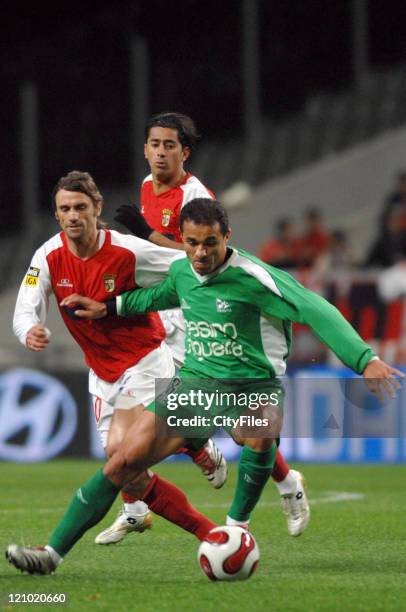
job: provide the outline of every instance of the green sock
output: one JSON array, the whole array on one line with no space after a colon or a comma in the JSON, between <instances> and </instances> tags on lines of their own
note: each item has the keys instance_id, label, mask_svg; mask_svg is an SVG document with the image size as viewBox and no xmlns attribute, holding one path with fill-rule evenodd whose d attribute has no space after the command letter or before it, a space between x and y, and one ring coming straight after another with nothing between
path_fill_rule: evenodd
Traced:
<instances>
[{"instance_id":1,"label":"green sock","mask_svg":"<svg viewBox=\"0 0 406 612\"><path fill-rule=\"evenodd\" d=\"M109 510L118 494L119 490L104 474L101 468L88 482L77 490L71 501L69 506L57 527L52 534L48 544L62 557L68 552L87 530L99 522Z\"/></svg>"},{"instance_id":2,"label":"green sock","mask_svg":"<svg viewBox=\"0 0 406 612\"><path fill-rule=\"evenodd\" d=\"M244 447L240 456L237 485L233 501L229 511L228 516L233 519L239 521L247 521L251 513L258 501L264 487L272 472L274 464L277 448L275 442L270 450L262 452L255 451L247 447Z\"/></svg>"}]
</instances>

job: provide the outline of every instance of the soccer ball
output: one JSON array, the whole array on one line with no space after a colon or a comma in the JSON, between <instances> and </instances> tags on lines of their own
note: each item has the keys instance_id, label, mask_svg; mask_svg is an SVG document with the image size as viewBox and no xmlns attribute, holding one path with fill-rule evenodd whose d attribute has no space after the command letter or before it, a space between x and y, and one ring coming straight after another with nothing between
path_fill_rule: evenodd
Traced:
<instances>
[{"instance_id":1,"label":"soccer ball","mask_svg":"<svg viewBox=\"0 0 406 612\"><path fill-rule=\"evenodd\" d=\"M205 538L200 544L198 552L198 560L201 567L204 572L210 580L243 580L249 578L256 569L260 555L258 546L253 536L244 528L237 526L220 526L209 531Z\"/></svg>"}]
</instances>

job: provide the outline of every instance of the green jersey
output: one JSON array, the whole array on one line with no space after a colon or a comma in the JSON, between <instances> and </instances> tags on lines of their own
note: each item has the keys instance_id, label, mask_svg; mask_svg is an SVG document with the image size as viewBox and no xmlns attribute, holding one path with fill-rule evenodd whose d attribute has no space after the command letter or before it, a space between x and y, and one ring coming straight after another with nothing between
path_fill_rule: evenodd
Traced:
<instances>
[{"instance_id":1,"label":"green jersey","mask_svg":"<svg viewBox=\"0 0 406 612\"><path fill-rule=\"evenodd\" d=\"M222 266L210 275L202 276L195 271L187 258L177 259L170 267L168 277L156 287L127 292L117 298L117 313L122 316L131 316L138 313L181 307L186 323L186 348L184 368L192 375L203 378L271 378L284 375L291 344L291 321L309 325L323 343L333 350L340 360L356 372L361 373L374 355L373 351L360 337L334 306L317 294L305 288L286 272L263 263L252 255L240 249L232 248L231 254Z\"/></svg>"}]
</instances>

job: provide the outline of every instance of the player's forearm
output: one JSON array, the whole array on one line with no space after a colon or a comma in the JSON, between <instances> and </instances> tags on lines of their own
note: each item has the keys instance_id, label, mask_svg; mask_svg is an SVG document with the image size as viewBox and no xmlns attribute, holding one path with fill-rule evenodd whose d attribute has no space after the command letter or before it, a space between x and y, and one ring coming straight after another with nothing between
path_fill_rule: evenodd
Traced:
<instances>
[{"instance_id":1,"label":"player's forearm","mask_svg":"<svg viewBox=\"0 0 406 612\"><path fill-rule=\"evenodd\" d=\"M277 290L280 291L280 299L274 296L268 298L269 314L278 316L279 318L304 324L310 327L325 345L329 347L343 363L358 373L362 373L368 363L375 355L370 346L363 341L356 331L341 314L338 309L318 294L304 287L287 273L274 269L272 272L272 276L276 283Z\"/></svg>"},{"instance_id":2,"label":"player's forearm","mask_svg":"<svg viewBox=\"0 0 406 612\"><path fill-rule=\"evenodd\" d=\"M26 344L26 340L28 332L32 327L40 322L39 320L31 317L22 316L14 316L13 321L13 333L18 339L21 344L25 346Z\"/></svg>"},{"instance_id":3,"label":"player's forearm","mask_svg":"<svg viewBox=\"0 0 406 612\"><path fill-rule=\"evenodd\" d=\"M116 298L116 302L117 314L124 317L147 312L169 309L179 307L179 302L176 295L172 291L166 290L167 282L165 281L158 286L152 288L138 289L124 293Z\"/></svg>"},{"instance_id":4,"label":"player's forearm","mask_svg":"<svg viewBox=\"0 0 406 612\"><path fill-rule=\"evenodd\" d=\"M46 298L38 295L33 295L36 289L27 289L23 284L19 292L13 317L13 333L24 346L26 345L26 339L28 331L34 326L38 324L44 324L48 308L48 302Z\"/></svg>"},{"instance_id":5,"label":"player's forearm","mask_svg":"<svg viewBox=\"0 0 406 612\"><path fill-rule=\"evenodd\" d=\"M13 333L25 347L28 332L35 326L39 324L44 325L46 320L49 304L49 297L52 291L48 265L42 247L36 251L36 252L30 263L30 265L20 287L17 298L13 318Z\"/></svg>"},{"instance_id":6,"label":"player's forearm","mask_svg":"<svg viewBox=\"0 0 406 612\"><path fill-rule=\"evenodd\" d=\"M154 230L149 237L149 241L159 246L173 249L178 250L184 250L183 244L175 241Z\"/></svg>"},{"instance_id":7,"label":"player's forearm","mask_svg":"<svg viewBox=\"0 0 406 612\"><path fill-rule=\"evenodd\" d=\"M370 360L376 355L369 345L365 343L356 331L333 305L319 295L312 293L312 299L301 308L301 319L300 321L310 326L323 343L327 345L337 356L342 362L356 372L361 374Z\"/></svg>"}]
</instances>

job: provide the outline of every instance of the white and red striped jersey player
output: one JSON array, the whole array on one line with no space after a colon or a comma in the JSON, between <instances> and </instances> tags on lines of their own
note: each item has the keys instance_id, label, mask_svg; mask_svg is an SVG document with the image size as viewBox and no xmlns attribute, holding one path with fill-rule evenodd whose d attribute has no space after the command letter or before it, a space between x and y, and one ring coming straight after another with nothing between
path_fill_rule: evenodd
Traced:
<instances>
[{"instance_id":1,"label":"white and red striped jersey player","mask_svg":"<svg viewBox=\"0 0 406 612\"><path fill-rule=\"evenodd\" d=\"M168 190L158 194L154 193L153 179L152 174L148 175L143 181L141 189L141 212L149 225L156 231L170 238L179 243L183 242L179 227L179 219L181 210L187 203L196 198L209 198L214 199L214 194L203 185L199 179L187 172L182 182Z\"/></svg>"},{"instance_id":2,"label":"white and red striped jersey player","mask_svg":"<svg viewBox=\"0 0 406 612\"><path fill-rule=\"evenodd\" d=\"M149 225L156 231L181 244L182 239L179 227L179 219L182 208L189 202L195 198L215 198L214 194L208 189L203 184L199 179L190 173L187 173L181 183L162 193L156 194L154 190L152 173L143 180L141 191L141 212ZM173 309L160 312L167 334L166 341L172 352L175 363L179 366L183 364L185 347L185 324L181 309Z\"/></svg>"},{"instance_id":3,"label":"white and red striped jersey player","mask_svg":"<svg viewBox=\"0 0 406 612\"><path fill-rule=\"evenodd\" d=\"M125 235L113 230L99 230L99 249L92 257L83 260L73 254L67 245L65 234L61 232L44 243L35 253L20 288L16 304L13 323L14 332L24 346L28 331L36 324L45 324L50 296L54 292L61 315L70 333L83 350L85 360L90 369L89 390L93 398L98 429L105 447L114 408L130 408L139 403L146 405L154 399L154 378L171 378L175 372L171 354L164 342L165 331L158 313L150 313L126 319L113 317L97 321L76 320L73 313L59 306L61 300L74 292L102 301L138 286L147 287L157 284L166 276L169 267L174 259L185 256L182 252L155 246L151 243L131 235Z\"/></svg>"}]
</instances>

